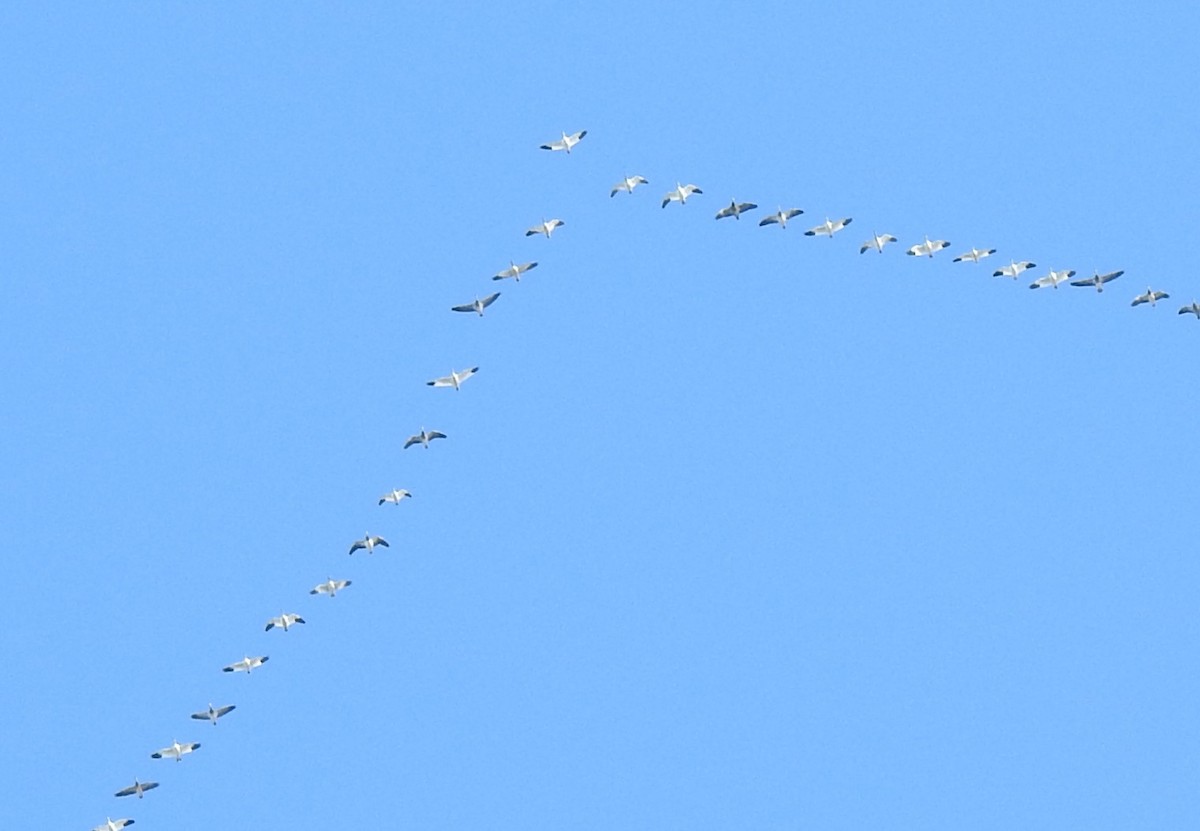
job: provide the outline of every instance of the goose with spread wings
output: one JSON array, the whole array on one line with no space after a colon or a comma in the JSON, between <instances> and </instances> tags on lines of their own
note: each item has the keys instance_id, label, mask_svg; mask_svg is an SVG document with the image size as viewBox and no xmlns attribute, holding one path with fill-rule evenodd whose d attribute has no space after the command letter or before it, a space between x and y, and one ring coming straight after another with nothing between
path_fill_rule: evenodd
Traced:
<instances>
[{"instance_id":1,"label":"goose with spread wings","mask_svg":"<svg viewBox=\"0 0 1200 831\"><path fill-rule=\"evenodd\" d=\"M649 184L648 180L641 176L637 175L630 177L625 177L611 188L610 198L623 191L631 194L638 185Z\"/></svg>"},{"instance_id":2,"label":"goose with spread wings","mask_svg":"<svg viewBox=\"0 0 1200 831\"><path fill-rule=\"evenodd\" d=\"M1169 294L1163 291L1158 290L1154 290L1148 287L1146 292L1135 297L1131 304L1133 306L1144 304L1155 306L1158 300L1169 298Z\"/></svg>"},{"instance_id":3,"label":"goose with spread wings","mask_svg":"<svg viewBox=\"0 0 1200 831\"><path fill-rule=\"evenodd\" d=\"M759 223L759 227L763 227L772 224L779 224L782 229L786 229L788 220L805 213L800 209L789 209L785 210L780 207L776 213L764 217Z\"/></svg>"},{"instance_id":4,"label":"goose with spread wings","mask_svg":"<svg viewBox=\"0 0 1200 831\"><path fill-rule=\"evenodd\" d=\"M184 744L174 741L171 745L165 748L159 750L151 754L152 759L174 758L177 762L181 760L182 756L189 754L200 748L200 743L188 743Z\"/></svg>"},{"instance_id":5,"label":"goose with spread wings","mask_svg":"<svg viewBox=\"0 0 1200 831\"><path fill-rule=\"evenodd\" d=\"M736 200L731 200L731 204L717 212L715 217L717 220L732 216L736 220L740 220L740 215L751 210L757 209L757 204L751 203L737 203Z\"/></svg>"},{"instance_id":6,"label":"goose with spread wings","mask_svg":"<svg viewBox=\"0 0 1200 831\"><path fill-rule=\"evenodd\" d=\"M388 503L398 505L403 499L412 497L412 493L406 489L394 489L379 498L378 505L382 505Z\"/></svg>"},{"instance_id":7,"label":"goose with spread wings","mask_svg":"<svg viewBox=\"0 0 1200 831\"><path fill-rule=\"evenodd\" d=\"M955 263L967 261L977 263L981 260L995 253L997 249L979 249L972 247L969 251L953 259Z\"/></svg>"},{"instance_id":8,"label":"goose with spread wings","mask_svg":"<svg viewBox=\"0 0 1200 831\"><path fill-rule=\"evenodd\" d=\"M342 590L351 585L353 581L347 580L335 580L329 577L326 582L316 585L310 592L311 595L327 594L331 598L336 596L337 592Z\"/></svg>"},{"instance_id":9,"label":"goose with spread wings","mask_svg":"<svg viewBox=\"0 0 1200 831\"><path fill-rule=\"evenodd\" d=\"M1200 319L1200 303L1193 299L1192 304L1181 307L1178 312L1179 315L1194 314L1199 321Z\"/></svg>"},{"instance_id":10,"label":"goose with spread wings","mask_svg":"<svg viewBox=\"0 0 1200 831\"><path fill-rule=\"evenodd\" d=\"M525 236L543 235L549 239L554 230L565 225L564 221L557 219L545 220L544 218L541 223L530 228L525 232Z\"/></svg>"},{"instance_id":11,"label":"goose with spread wings","mask_svg":"<svg viewBox=\"0 0 1200 831\"><path fill-rule=\"evenodd\" d=\"M1124 274L1124 270L1119 270L1101 275L1098 271L1094 272L1093 276L1083 279L1070 281L1070 285L1077 287L1089 287L1094 286L1098 293L1103 292L1103 285L1118 278Z\"/></svg>"},{"instance_id":12,"label":"goose with spread wings","mask_svg":"<svg viewBox=\"0 0 1200 831\"><path fill-rule=\"evenodd\" d=\"M237 708L236 705L227 705L219 707L215 707L210 703L206 710L192 713L190 717L195 720L207 720L215 727L218 720L225 715Z\"/></svg>"},{"instance_id":13,"label":"goose with spread wings","mask_svg":"<svg viewBox=\"0 0 1200 831\"><path fill-rule=\"evenodd\" d=\"M826 235L832 239L833 235L847 226L853 221L850 217L832 221L827 217L825 222L805 232L806 236Z\"/></svg>"},{"instance_id":14,"label":"goose with spread wings","mask_svg":"<svg viewBox=\"0 0 1200 831\"><path fill-rule=\"evenodd\" d=\"M952 243L944 240L930 240L926 235L924 241L909 248L906 253L912 256L927 256L931 258L938 252L948 247Z\"/></svg>"},{"instance_id":15,"label":"goose with spread wings","mask_svg":"<svg viewBox=\"0 0 1200 831\"><path fill-rule=\"evenodd\" d=\"M1020 274L1029 269L1037 267L1035 263L1028 261L1016 262L1018 261L1010 261L1010 265L1001 268L992 273L994 277L1010 277L1016 281Z\"/></svg>"},{"instance_id":16,"label":"goose with spread wings","mask_svg":"<svg viewBox=\"0 0 1200 831\"><path fill-rule=\"evenodd\" d=\"M1052 270L1046 275L1031 282L1029 289L1037 289L1047 287L1051 287L1057 289L1058 285L1066 281L1077 273L1073 270L1062 270L1058 271Z\"/></svg>"},{"instance_id":17,"label":"goose with spread wings","mask_svg":"<svg viewBox=\"0 0 1200 831\"><path fill-rule=\"evenodd\" d=\"M402 448L406 449L418 443L428 449L430 442L437 439L443 439L447 438L446 434L435 430L426 431L423 427L420 432L408 438Z\"/></svg>"},{"instance_id":18,"label":"goose with spread wings","mask_svg":"<svg viewBox=\"0 0 1200 831\"><path fill-rule=\"evenodd\" d=\"M492 277L493 280L500 280L508 278L514 278L518 283L522 274L538 266L537 261L520 264L510 261L510 267L499 272Z\"/></svg>"},{"instance_id":19,"label":"goose with spread wings","mask_svg":"<svg viewBox=\"0 0 1200 831\"><path fill-rule=\"evenodd\" d=\"M481 299L477 297L472 303L455 306L451 307L452 311L459 312L474 312L483 317L484 310L493 303L501 295L499 291Z\"/></svg>"},{"instance_id":20,"label":"goose with spread wings","mask_svg":"<svg viewBox=\"0 0 1200 831\"><path fill-rule=\"evenodd\" d=\"M660 206L664 208L671 202L676 201L682 205L686 203L688 197L694 194L703 194L702 190L693 184L682 185L677 182L676 187L665 195Z\"/></svg>"},{"instance_id":21,"label":"goose with spread wings","mask_svg":"<svg viewBox=\"0 0 1200 831\"><path fill-rule=\"evenodd\" d=\"M268 655L254 657L246 656L242 659L222 668L222 671L227 673L244 672L248 675L252 673L253 669L260 667L270 659Z\"/></svg>"},{"instance_id":22,"label":"goose with spread wings","mask_svg":"<svg viewBox=\"0 0 1200 831\"><path fill-rule=\"evenodd\" d=\"M572 134L561 133L561 139L541 145L539 149L551 151L564 151L569 155L572 148L580 142L587 134L587 130L583 130Z\"/></svg>"},{"instance_id":23,"label":"goose with spread wings","mask_svg":"<svg viewBox=\"0 0 1200 831\"><path fill-rule=\"evenodd\" d=\"M293 613L284 613L278 616L273 617L266 623L264 631L269 631L274 628L280 628L286 632L293 626L297 624L305 624L306 622L299 614Z\"/></svg>"},{"instance_id":24,"label":"goose with spread wings","mask_svg":"<svg viewBox=\"0 0 1200 831\"><path fill-rule=\"evenodd\" d=\"M135 778L133 785L122 789L115 793L114 796L119 797L134 795L141 799L146 791L159 787L159 783L151 781L149 782L141 782Z\"/></svg>"},{"instance_id":25,"label":"goose with spread wings","mask_svg":"<svg viewBox=\"0 0 1200 831\"><path fill-rule=\"evenodd\" d=\"M437 388L444 388L449 387L456 390L460 389L461 384L473 376L479 370L478 366L458 371L453 371L448 375L426 382L427 385Z\"/></svg>"},{"instance_id":26,"label":"goose with spread wings","mask_svg":"<svg viewBox=\"0 0 1200 831\"><path fill-rule=\"evenodd\" d=\"M103 824L94 828L93 831L117 831L135 823L133 819L124 818L113 821L111 818L106 818L106 822Z\"/></svg>"},{"instance_id":27,"label":"goose with spread wings","mask_svg":"<svg viewBox=\"0 0 1200 831\"><path fill-rule=\"evenodd\" d=\"M860 248L860 254L864 253L868 250L873 249L882 254L884 248L887 244L897 242L897 238L889 234L881 235L873 232L871 239L863 243Z\"/></svg>"},{"instance_id":28,"label":"goose with spread wings","mask_svg":"<svg viewBox=\"0 0 1200 831\"><path fill-rule=\"evenodd\" d=\"M356 550L366 550L367 554L372 554L375 547L390 547L387 541L383 537L366 534L363 539L354 541L351 545L348 554L353 555Z\"/></svg>"}]
</instances>

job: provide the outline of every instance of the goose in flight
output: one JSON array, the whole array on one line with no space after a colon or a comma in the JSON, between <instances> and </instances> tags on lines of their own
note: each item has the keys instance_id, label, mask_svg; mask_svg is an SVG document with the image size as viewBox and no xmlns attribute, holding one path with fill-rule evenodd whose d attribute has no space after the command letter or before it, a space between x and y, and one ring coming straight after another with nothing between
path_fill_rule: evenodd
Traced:
<instances>
[{"instance_id":1,"label":"goose in flight","mask_svg":"<svg viewBox=\"0 0 1200 831\"><path fill-rule=\"evenodd\" d=\"M569 155L572 148L582 140L587 134L587 130L583 130L569 135L563 132L560 140L540 145L540 149L552 151L566 151Z\"/></svg>"},{"instance_id":2,"label":"goose in flight","mask_svg":"<svg viewBox=\"0 0 1200 831\"><path fill-rule=\"evenodd\" d=\"M298 614L294 613L284 613L279 616L269 619L265 627L264 631L269 631L273 628L282 628L286 633L294 624L306 624L305 620Z\"/></svg>"},{"instance_id":3,"label":"goose in flight","mask_svg":"<svg viewBox=\"0 0 1200 831\"><path fill-rule=\"evenodd\" d=\"M852 218L844 218L837 221L830 221L827 217L824 223L813 228L805 232L805 236L827 235L832 239L833 235L844 228L852 222Z\"/></svg>"},{"instance_id":4,"label":"goose in flight","mask_svg":"<svg viewBox=\"0 0 1200 831\"><path fill-rule=\"evenodd\" d=\"M378 546L383 547L390 547L386 540L379 536L374 536L367 534L363 539L355 541L351 546L348 553L352 555L356 550L365 549L368 554L372 554L374 547Z\"/></svg>"},{"instance_id":5,"label":"goose in flight","mask_svg":"<svg viewBox=\"0 0 1200 831\"><path fill-rule=\"evenodd\" d=\"M541 223L530 228L524 233L526 237L540 234L545 236L549 239L553 231L566 223L559 219L552 219L548 221L544 219Z\"/></svg>"},{"instance_id":6,"label":"goose in flight","mask_svg":"<svg viewBox=\"0 0 1200 831\"><path fill-rule=\"evenodd\" d=\"M310 595L327 594L332 598L336 596L337 592L344 589L353 583L349 580L334 580L330 577L326 582L318 585L310 591Z\"/></svg>"},{"instance_id":7,"label":"goose in flight","mask_svg":"<svg viewBox=\"0 0 1200 831\"><path fill-rule=\"evenodd\" d=\"M932 258L936 252L940 251L946 248L950 245L950 241L940 240L930 240L926 235L923 243L917 244L909 248L906 253L913 256L927 256Z\"/></svg>"},{"instance_id":8,"label":"goose in flight","mask_svg":"<svg viewBox=\"0 0 1200 831\"><path fill-rule=\"evenodd\" d=\"M1037 279L1028 287L1031 289L1036 289L1046 287L1051 287L1056 289L1059 284L1066 281L1076 273L1074 270L1065 270L1057 271L1051 270L1048 275Z\"/></svg>"},{"instance_id":9,"label":"goose in flight","mask_svg":"<svg viewBox=\"0 0 1200 831\"><path fill-rule=\"evenodd\" d=\"M510 260L510 267L499 272L493 276L492 280L499 280L507 278L514 278L518 283L520 280L520 276L527 271L537 267L538 262L529 262L518 265Z\"/></svg>"},{"instance_id":10,"label":"goose in flight","mask_svg":"<svg viewBox=\"0 0 1200 831\"><path fill-rule=\"evenodd\" d=\"M437 387L451 387L458 390L463 382L471 377L478 371L479 367L477 366L460 371L452 371L450 375L442 377L426 382L428 386Z\"/></svg>"},{"instance_id":11,"label":"goose in flight","mask_svg":"<svg viewBox=\"0 0 1200 831\"><path fill-rule=\"evenodd\" d=\"M133 819L124 818L113 821L111 818L106 818L106 822L103 824L94 828L93 831L117 831L135 823Z\"/></svg>"},{"instance_id":12,"label":"goose in flight","mask_svg":"<svg viewBox=\"0 0 1200 831\"><path fill-rule=\"evenodd\" d=\"M182 744L174 740L172 745L150 754L152 759L174 758L177 762L180 761L182 756L191 753L200 748L200 743L192 743Z\"/></svg>"},{"instance_id":13,"label":"goose in flight","mask_svg":"<svg viewBox=\"0 0 1200 831\"><path fill-rule=\"evenodd\" d=\"M454 312L476 312L479 316L483 316L484 309L491 305L500 295L500 292L496 292L482 299L476 298L472 303L451 307Z\"/></svg>"},{"instance_id":14,"label":"goose in flight","mask_svg":"<svg viewBox=\"0 0 1200 831\"><path fill-rule=\"evenodd\" d=\"M1135 306L1147 303L1152 306L1156 305L1158 300L1169 298L1167 292L1152 290L1149 286L1146 292L1135 297L1130 306Z\"/></svg>"},{"instance_id":15,"label":"goose in flight","mask_svg":"<svg viewBox=\"0 0 1200 831\"><path fill-rule=\"evenodd\" d=\"M214 726L216 726L218 719L236 709L236 705L227 705L220 707L215 707L210 703L205 711L202 711L191 714L191 718L197 720L207 720Z\"/></svg>"},{"instance_id":16,"label":"goose in flight","mask_svg":"<svg viewBox=\"0 0 1200 831\"><path fill-rule=\"evenodd\" d=\"M872 238L861 245L860 250L860 255L873 248L882 254L884 246L889 243L897 242L897 239L891 235L881 235L873 233Z\"/></svg>"},{"instance_id":17,"label":"goose in flight","mask_svg":"<svg viewBox=\"0 0 1200 831\"><path fill-rule=\"evenodd\" d=\"M622 181L613 186L610 194L610 198L622 191L632 194L633 190L639 185L644 184L649 184L648 180L641 176L635 175L636 176L622 178Z\"/></svg>"},{"instance_id":18,"label":"goose in flight","mask_svg":"<svg viewBox=\"0 0 1200 831\"><path fill-rule=\"evenodd\" d=\"M446 434L436 431L426 431L423 427L420 432L408 438L402 448L406 449L415 444L422 444L427 450L430 442L436 439L443 439L447 437Z\"/></svg>"},{"instance_id":19,"label":"goose in flight","mask_svg":"<svg viewBox=\"0 0 1200 831\"><path fill-rule=\"evenodd\" d=\"M399 505L402 499L413 497L411 492L406 489L394 489L378 499L378 505L382 505L388 503Z\"/></svg>"},{"instance_id":20,"label":"goose in flight","mask_svg":"<svg viewBox=\"0 0 1200 831\"><path fill-rule=\"evenodd\" d=\"M113 795L117 797L122 797L136 794L139 799L143 798L144 792L158 787L160 783L154 782L141 782L135 778L133 785L122 789Z\"/></svg>"},{"instance_id":21,"label":"goose in flight","mask_svg":"<svg viewBox=\"0 0 1200 831\"><path fill-rule=\"evenodd\" d=\"M1095 286L1097 292L1102 292L1104 284L1118 278L1123 275L1124 271L1120 271L1110 272L1102 275L1098 272L1094 272L1093 276L1085 279L1071 281L1070 286L1084 287Z\"/></svg>"},{"instance_id":22,"label":"goose in flight","mask_svg":"<svg viewBox=\"0 0 1200 831\"><path fill-rule=\"evenodd\" d=\"M767 216L759 222L759 228L771 224L780 224L781 228L786 229L787 221L805 212L800 209L790 209L786 210L779 208L776 213Z\"/></svg>"},{"instance_id":23,"label":"goose in flight","mask_svg":"<svg viewBox=\"0 0 1200 831\"><path fill-rule=\"evenodd\" d=\"M970 251L953 259L955 263L967 261L977 263L981 260L995 253L997 249L989 249L985 250L979 249L973 247Z\"/></svg>"},{"instance_id":24,"label":"goose in flight","mask_svg":"<svg viewBox=\"0 0 1200 831\"><path fill-rule=\"evenodd\" d=\"M662 201L661 207L665 208L671 201L678 201L681 205L685 204L688 197L694 194L703 194L702 190L693 184L683 185L677 183L676 188L668 192L664 197Z\"/></svg>"},{"instance_id":25,"label":"goose in flight","mask_svg":"<svg viewBox=\"0 0 1200 831\"><path fill-rule=\"evenodd\" d=\"M1200 305L1197 301L1193 300L1193 302L1189 305L1181 307L1178 312L1179 315L1190 314L1194 314L1200 321Z\"/></svg>"},{"instance_id":26,"label":"goose in flight","mask_svg":"<svg viewBox=\"0 0 1200 831\"><path fill-rule=\"evenodd\" d=\"M753 203L738 203L732 199L730 205L718 211L715 217L717 220L731 216L740 221L740 214L757 208L758 206Z\"/></svg>"},{"instance_id":27,"label":"goose in flight","mask_svg":"<svg viewBox=\"0 0 1200 831\"><path fill-rule=\"evenodd\" d=\"M1003 267L993 273L993 277L1010 277L1016 280L1021 273L1028 269L1036 267L1035 263L1027 261L1017 262L1012 260L1009 266Z\"/></svg>"},{"instance_id":28,"label":"goose in flight","mask_svg":"<svg viewBox=\"0 0 1200 831\"><path fill-rule=\"evenodd\" d=\"M269 656L259 656L252 658L246 655L244 658L229 665L223 667L222 671L228 673L243 671L250 675L253 669L260 667L269 660Z\"/></svg>"}]
</instances>

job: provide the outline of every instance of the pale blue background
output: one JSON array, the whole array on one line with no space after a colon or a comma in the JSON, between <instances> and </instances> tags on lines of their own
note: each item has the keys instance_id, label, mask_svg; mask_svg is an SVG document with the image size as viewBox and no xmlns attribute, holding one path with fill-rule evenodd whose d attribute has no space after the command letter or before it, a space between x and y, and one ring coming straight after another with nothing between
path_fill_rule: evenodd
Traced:
<instances>
[{"instance_id":1,"label":"pale blue background","mask_svg":"<svg viewBox=\"0 0 1200 831\"><path fill-rule=\"evenodd\" d=\"M1197 375L1200 323L1174 313L1200 291L1196 260L1198 18L1193 4L619 3L587 5L395 4L9 4L0 11L0 331L5 601L0 607L3 816L13 827L89 829L108 815L135 817L139 828L728 829L1165 829L1200 827ZM712 217L731 198L806 210L786 232ZM1025 289L1048 268L1127 270L1107 291ZM475 363L483 369L461 392L427 389L423 381ZM205 745L179 765L147 758L174 738ZM447 310L499 287L504 294L483 320ZM926 233L955 243L932 262L902 255ZM520 285L487 279L512 259L542 262ZM827 215L855 218L833 241L801 234ZM239 705L216 729L186 717L211 702ZM164 783L141 802L110 797L137 776ZM569 157L536 146L579 128L590 134ZM251 678L218 672L245 653L272 656ZM286 610L308 617L299 631L262 633L266 618ZM989 275L1012 257L1040 264L1016 284ZM658 203L677 179L705 190L683 207ZM427 451L400 447L422 425L451 435ZM393 544L371 557L344 553L367 530ZM333 601L306 592L329 575L355 581ZM873 229L902 239L882 255L857 251ZM1148 283L1173 294L1162 307L1128 307ZM521 236L545 215L567 221L551 240ZM653 184L610 200L611 184L637 172ZM949 262L972 245L1000 250L982 265ZM394 485L417 493L399 508L374 503Z\"/></svg>"}]
</instances>

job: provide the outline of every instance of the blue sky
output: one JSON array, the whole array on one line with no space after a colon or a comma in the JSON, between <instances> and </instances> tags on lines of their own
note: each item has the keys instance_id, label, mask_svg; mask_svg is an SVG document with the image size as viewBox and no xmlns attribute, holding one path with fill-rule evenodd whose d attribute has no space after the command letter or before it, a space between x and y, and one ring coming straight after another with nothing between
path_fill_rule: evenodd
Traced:
<instances>
[{"instance_id":1,"label":"blue sky","mask_svg":"<svg viewBox=\"0 0 1200 831\"><path fill-rule=\"evenodd\" d=\"M481 4L125 5L28 4L0 9L0 248L3 469L0 533L10 554L0 645L8 670L0 703L10 715L0 753L12 824L79 829L129 815L143 828L293 827L696 829L1183 828L1200 823L1196 392L1200 323L1174 312L1200 293L1200 276L1186 256L1195 233L1198 14L1186 3L1048 8L1039 3L823 6L775 2L554 5L518 13ZM1126 270L1107 290L1039 290L989 275L1010 258L1081 272ZM428 389L424 381L473 364L482 369L460 392ZM148 758L174 739L204 743L179 765ZM390 550L348 558L348 543L368 532L387 537ZM503 295L482 319L448 310L499 288ZM926 234L954 244L931 261L902 253ZM806 211L785 231L756 225L776 205ZM239 707L215 728L186 717L211 702ZM244 654L272 656L252 678L218 671ZM541 262L520 284L488 279L512 260ZM589 135L569 157L536 146L581 128ZM142 801L111 798L135 777L163 783ZM827 216L855 222L831 240L801 234ZM300 611L309 623L288 633L261 631L281 611ZM686 206L658 204L677 180L703 188ZM740 221L712 219L734 197L763 207ZM426 451L401 445L422 426L450 435ZM330 575L355 584L333 600L306 593ZM1148 284L1172 294L1159 308L1128 306ZM857 250L874 229L901 240L882 254ZM551 240L522 234L545 216L566 220ZM979 266L949 261L972 246L999 250ZM609 199L611 184L630 173L652 184ZM416 493L400 507L375 504L393 486Z\"/></svg>"}]
</instances>

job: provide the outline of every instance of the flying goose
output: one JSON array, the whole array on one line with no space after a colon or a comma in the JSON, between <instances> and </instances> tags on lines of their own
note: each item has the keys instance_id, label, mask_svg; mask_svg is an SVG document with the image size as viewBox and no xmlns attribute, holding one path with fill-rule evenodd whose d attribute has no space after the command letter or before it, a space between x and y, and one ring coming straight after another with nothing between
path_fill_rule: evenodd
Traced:
<instances>
[{"instance_id":1,"label":"flying goose","mask_svg":"<svg viewBox=\"0 0 1200 831\"><path fill-rule=\"evenodd\" d=\"M282 628L286 633L294 624L306 624L305 620L298 614L294 613L284 613L279 616L270 618L265 627L264 631L269 631L273 628Z\"/></svg>"},{"instance_id":2,"label":"flying goose","mask_svg":"<svg viewBox=\"0 0 1200 831\"><path fill-rule=\"evenodd\" d=\"M374 547L378 546L385 547L390 547L386 540L379 536L374 536L367 534L363 539L355 541L351 546L348 553L352 555L356 550L365 549L368 554L372 554Z\"/></svg>"},{"instance_id":3,"label":"flying goose","mask_svg":"<svg viewBox=\"0 0 1200 831\"><path fill-rule=\"evenodd\" d=\"M1154 307L1158 300L1170 297L1166 292L1153 290L1149 286L1146 292L1134 298L1130 306L1136 306L1141 304L1148 303Z\"/></svg>"},{"instance_id":4,"label":"flying goose","mask_svg":"<svg viewBox=\"0 0 1200 831\"><path fill-rule=\"evenodd\" d=\"M610 198L614 196L619 192L624 191L631 194L636 186L643 184L649 184L648 180L640 176L636 175L635 176L622 178L622 181L613 186L610 194Z\"/></svg>"},{"instance_id":5,"label":"flying goose","mask_svg":"<svg viewBox=\"0 0 1200 831\"><path fill-rule=\"evenodd\" d=\"M852 222L852 218L844 218L837 221L830 221L827 217L824 223L813 228L805 232L805 236L827 235L832 239L833 235L844 228Z\"/></svg>"},{"instance_id":6,"label":"flying goose","mask_svg":"<svg viewBox=\"0 0 1200 831\"><path fill-rule=\"evenodd\" d=\"M1118 278L1123 275L1124 271L1120 271L1110 272L1102 275L1098 272L1094 272L1093 276L1085 279L1071 281L1070 286L1084 287L1095 286L1097 292L1102 292L1104 284Z\"/></svg>"},{"instance_id":7,"label":"flying goose","mask_svg":"<svg viewBox=\"0 0 1200 831\"><path fill-rule=\"evenodd\" d=\"M431 441L437 439L443 439L447 437L446 434L436 431L426 431L423 427L420 432L408 438L402 449L406 449L415 444L422 444L427 450Z\"/></svg>"},{"instance_id":8,"label":"flying goose","mask_svg":"<svg viewBox=\"0 0 1200 831\"><path fill-rule=\"evenodd\" d=\"M479 367L477 366L460 371L452 371L450 375L442 377L426 382L428 386L437 387L451 387L458 391L461 384L471 377L478 371Z\"/></svg>"},{"instance_id":9,"label":"flying goose","mask_svg":"<svg viewBox=\"0 0 1200 831\"><path fill-rule=\"evenodd\" d=\"M141 782L135 778L134 784L115 793L114 796L118 797L122 797L136 794L139 799L143 798L144 792L158 787L160 783L154 782Z\"/></svg>"},{"instance_id":10,"label":"flying goose","mask_svg":"<svg viewBox=\"0 0 1200 831\"><path fill-rule=\"evenodd\" d=\"M972 247L970 251L953 259L954 263L966 261L977 263L981 260L995 253L997 249L991 249L983 250Z\"/></svg>"},{"instance_id":11,"label":"flying goose","mask_svg":"<svg viewBox=\"0 0 1200 831\"><path fill-rule=\"evenodd\" d=\"M406 489L394 489L378 499L378 505L382 505L388 503L399 505L404 498L412 498L411 492Z\"/></svg>"},{"instance_id":12,"label":"flying goose","mask_svg":"<svg viewBox=\"0 0 1200 831\"><path fill-rule=\"evenodd\" d=\"M738 203L732 199L730 205L718 211L715 217L717 220L731 216L740 221L740 214L757 208L758 206L753 203Z\"/></svg>"},{"instance_id":13,"label":"flying goose","mask_svg":"<svg viewBox=\"0 0 1200 831\"><path fill-rule=\"evenodd\" d=\"M1065 270L1057 271L1051 270L1048 275L1037 279L1028 287L1031 289L1036 289L1046 287L1053 287L1055 290L1059 284L1066 281L1077 273L1073 270Z\"/></svg>"},{"instance_id":14,"label":"flying goose","mask_svg":"<svg viewBox=\"0 0 1200 831\"><path fill-rule=\"evenodd\" d=\"M318 585L310 591L310 595L327 594L332 598L336 596L337 592L344 589L353 583L349 580L335 580L328 578L327 582Z\"/></svg>"},{"instance_id":15,"label":"flying goose","mask_svg":"<svg viewBox=\"0 0 1200 831\"><path fill-rule=\"evenodd\" d=\"M936 252L940 251L948 247L952 243L944 240L930 240L926 235L923 243L917 244L909 248L906 253L913 256L927 256L932 258Z\"/></svg>"},{"instance_id":16,"label":"flying goose","mask_svg":"<svg viewBox=\"0 0 1200 831\"><path fill-rule=\"evenodd\" d=\"M529 262L518 265L510 260L510 267L499 272L493 276L492 280L499 280L507 278L514 278L518 283L520 280L520 275L538 266L538 262Z\"/></svg>"},{"instance_id":17,"label":"flying goose","mask_svg":"<svg viewBox=\"0 0 1200 831\"><path fill-rule=\"evenodd\" d=\"M786 210L779 208L776 213L770 215L762 219L759 223L759 228L771 224L780 224L781 228L786 229L787 221L805 212L800 209L790 209Z\"/></svg>"},{"instance_id":18,"label":"flying goose","mask_svg":"<svg viewBox=\"0 0 1200 831\"><path fill-rule=\"evenodd\" d=\"M236 705L227 705L220 707L215 707L210 703L205 711L202 711L191 714L191 718L197 720L206 720L211 722L213 726L216 726L218 719L237 708Z\"/></svg>"},{"instance_id":19,"label":"flying goose","mask_svg":"<svg viewBox=\"0 0 1200 831\"><path fill-rule=\"evenodd\" d=\"M1001 268L993 273L993 277L1010 277L1016 280L1021 273L1028 269L1036 267L1035 263L1027 261L1018 262L1014 261L1010 261L1010 265Z\"/></svg>"},{"instance_id":20,"label":"flying goose","mask_svg":"<svg viewBox=\"0 0 1200 831\"><path fill-rule=\"evenodd\" d=\"M693 184L683 185L677 183L676 188L665 195L662 201L661 207L665 208L671 201L678 201L681 205L685 204L688 197L693 194L703 194L702 190Z\"/></svg>"},{"instance_id":21,"label":"flying goose","mask_svg":"<svg viewBox=\"0 0 1200 831\"><path fill-rule=\"evenodd\" d=\"M181 761L181 756L191 753L200 748L200 743L192 743L182 744L174 740L172 745L150 754L152 759L173 758L177 761Z\"/></svg>"},{"instance_id":22,"label":"flying goose","mask_svg":"<svg viewBox=\"0 0 1200 831\"><path fill-rule=\"evenodd\" d=\"M1194 300L1190 305L1181 307L1178 312L1179 315L1188 314L1194 314L1200 321L1200 304Z\"/></svg>"},{"instance_id":23,"label":"flying goose","mask_svg":"<svg viewBox=\"0 0 1200 831\"><path fill-rule=\"evenodd\" d=\"M564 131L561 135L561 139L546 144L540 145L540 149L552 151L558 151L562 150L569 154L572 148L582 140L587 134L587 130L583 130L576 133L568 135Z\"/></svg>"},{"instance_id":24,"label":"flying goose","mask_svg":"<svg viewBox=\"0 0 1200 831\"><path fill-rule=\"evenodd\" d=\"M531 227L525 232L525 236L529 236L541 234L545 236L549 239L553 231L566 223L559 219L552 219L548 221L544 219L541 224Z\"/></svg>"},{"instance_id":25,"label":"flying goose","mask_svg":"<svg viewBox=\"0 0 1200 831\"><path fill-rule=\"evenodd\" d=\"M106 822L103 824L94 828L93 831L117 831L135 823L135 820L126 818L113 821L111 818L106 818Z\"/></svg>"},{"instance_id":26,"label":"flying goose","mask_svg":"<svg viewBox=\"0 0 1200 831\"><path fill-rule=\"evenodd\" d=\"M228 673L243 671L250 675L253 669L260 667L269 660L269 656L259 656L252 658L247 656L242 659L224 667L222 671Z\"/></svg>"},{"instance_id":27,"label":"flying goose","mask_svg":"<svg viewBox=\"0 0 1200 831\"><path fill-rule=\"evenodd\" d=\"M451 307L452 311L461 312L476 312L479 316L483 316L483 310L489 306L500 296L500 292L496 292L482 299L476 298L472 303Z\"/></svg>"},{"instance_id":28,"label":"flying goose","mask_svg":"<svg viewBox=\"0 0 1200 831\"><path fill-rule=\"evenodd\" d=\"M882 254L884 246L889 243L897 242L897 239L891 235L881 235L873 233L872 238L861 245L860 250L860 254L864 253L868 250L873 248Z\"/></svg>"}]
</instances>

